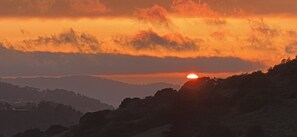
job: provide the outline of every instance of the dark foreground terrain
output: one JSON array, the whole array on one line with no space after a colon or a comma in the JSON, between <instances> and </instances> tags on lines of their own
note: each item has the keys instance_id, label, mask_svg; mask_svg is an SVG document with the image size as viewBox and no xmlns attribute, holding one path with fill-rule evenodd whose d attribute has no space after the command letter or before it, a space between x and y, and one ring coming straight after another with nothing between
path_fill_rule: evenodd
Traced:
<instances>
[{"instance_id":1,"label":"dark foreground terrain","mask_svg":"<svg viewBox=\"0 0 297 137\"><path fill-rule=\"evenodd\" d=\"M77 124L79 119L83 114L75 110L70 106L55 103L51 102L42 101L38 103L29 102L24 105L15 104L11 105L7 103L0 102L0 137L5 136L9 137L13 135L17 132L23 131L29 128L39 128L43 130L54 124L57 124L67 126L71 126Z\"/></svg>"},{"instance_id":2,"label":"dark foreground terrain","mask_svg":"<svg viewBox=\"0 0 297 137\"><path fill-rule=\"evenodd\" d=\"M92 112L100 110L113 109L113 107L109 105L105 104L98 100L86 97L82 95L74 93L75 92L60 89L50 90L42 90L30 87L21 87L7 83L0 82L0 137L3 135L9 137L13 135L17 132L23 131L30 128L36 128L45 129L54 124L59 124L65 126L70 126L74 125L78 123L79 119L84 113L88 112Z\"/></svg>"},{"instance_id":3,"label":"dark foreground terrain","mask_svg":"<svg viewBox=\"0 0 297 137\"><path fill-rule=\"evenodd\" d=\"M135 98L128 98L123 101L118 109L112 111L108 110L85 114L80 120L78 125L66 128L61 127L51 131L29 130L14 137L297 137L297 60L284 60L281 64L269 69L268 73L257 72L235 76L224 79L218 79L202 78L185 83L183 87L178 91L171 89L164 89L157 92L154 96L143 99Z\"/></svg>"}]
</instances>

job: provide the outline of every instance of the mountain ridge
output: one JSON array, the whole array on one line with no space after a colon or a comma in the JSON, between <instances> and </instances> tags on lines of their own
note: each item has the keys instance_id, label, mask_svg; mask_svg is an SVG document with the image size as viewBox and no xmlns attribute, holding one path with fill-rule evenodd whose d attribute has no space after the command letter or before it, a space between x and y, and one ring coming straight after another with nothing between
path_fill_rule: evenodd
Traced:
<instances>
[{"instance_id":1,"label":"mountain ridge","mask_svg":"<svg viewBox=\"0 0 297 137\"><path fill-rule=\"evenodd\" d=\"M57 88L62 89L73 91L76 93L82 94L88 97L98 99L102 101L117 107L124 98L131 97L143 97L153 95L158 89L167 88L171 87L176 89L181 86L160 82L141 85L134 84L130 84L109 79L91 76L65 76L63 77L53 78L43 77L27 78L1 79L0 81L11 83L22 86L30 86L39 88L44 89L52 89L52 90Z\"/></svg>"},{"instance_id":2,"label":"mountain ridge","mask_svg":"<svg viewBox=\"0 0 297 137\"><path fill-rule=\"evenodd\" d=\"M27 87L20 87L9 83L1 82L0 83L0 99L3 101L11 103L20 102L35 102L46 101L50 101L67 105L70 105L82 112L88 112L102 110L109 109L113 109L113 107L102 102L76 93L62 89L48 90L42 90L37 88Z\"/></svg>"}]
</instances>

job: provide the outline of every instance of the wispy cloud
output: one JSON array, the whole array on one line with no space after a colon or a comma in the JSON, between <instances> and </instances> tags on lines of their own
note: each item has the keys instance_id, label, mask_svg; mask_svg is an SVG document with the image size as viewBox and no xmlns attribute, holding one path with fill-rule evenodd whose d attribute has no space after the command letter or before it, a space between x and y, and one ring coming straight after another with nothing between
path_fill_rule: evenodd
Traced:
<instances>
[{"instance_id":1,"label":"wispy cloud","mask_svg":"<svg viewBox=\"0 0 297 137\"><path fill-rule=\"evenodd\" d=\"M135 13L136 18L141 21L148 22L154 24L162 25L168 27L170 26L171 21L168 16L169 16L167 10L164 8L158 5L154 5L153 7L149 8L138 9Z\"/></svg>"},{"instance_id":2,"label":"wispy cloud","mask_svg":"<svg viewBox=\"0 0 297 137\"><path fill-rule=\"evenodd\" d=\"M204 19L204 22L209 25L213 25L217 26L226 25L227 24L227 20L223 18L219 17L211 17L213 18L208 18Z\"/></svg>"},{"instance_id":3,"label":"wispy cloud","mask_svg":"<svg viewBox=\"0 0 297 137\"><path fill-rule=\"evenodd\" d=\"M288 44L285 48L285 52L291 54L296 54L297 52L297 40L295 41L294 41Z\"/></svg>"},{"instance_id":4,"label":"wispy cloud","mask_svg":"<svg viewBox=\"0 0 297 137\"><path fill-rule=\"evenodd\" d=\"M211 37L216 40L221 40L219 41L224 40L225 40L227 34L226 33L228 32L224 31L216 31L212 33L211 32L210 37Z\"/></svg>"},{"instance_id":5,"label":"wispy cloud","mask_svg":"<svg viewBox=\"0 0 297 137\"><path fill-rule=\"evenodd\" d=\"M18 48L20 48L26 51L44 51L42 50L48 51L48 50L56 52L67 52L90 53L97 53L101 51L101 47L103 42L100 41L95 37L89 34L76 31L73 29L69 29L59 34L47 36L40 36L34 39L28 39L21 41L23 42L18 43Z\"/></svg>"},{"instance_id":6,"label":"wispy cloud","mask_svg":"<svg viewBox=\"0 0 297 137\"><path fill-rule=\"evenodd\" d=\"M278 37L281 33L281 31L278 27L269 25L265 23L263 19L259 20L250 20L250 34L248 38L247 37L247 42L250 43L249 47L259 49L270 49L270 50L274 49L273 42L274 38Z\"/></svg>"},{"instance_id":7,"label":"wispy cloud","mask_svg":"<svg viewBox=\"0 0 297 137\"><path fill-rule=\"evenodd\" d=\"M219 14L213 10L208 4L209 3L203 2L196 2L192 0L174 0L172 4L172 6L173 10L179 14L183 15L184 16L194 16L207 17L211 17L216 16Z\"/></svg>"},{"instance_id":8,"label":"wispy cloud","mask_svg":"<svg viewBox=\"0 0 297 137\"><path fill-rule=\"evenodd\" d=\"M114 42L117 44L131 47L132 49L139 50L155 50L164 49L168 51L174 51L178 52L187 51L198 50L199 48L199 42L201 42L201 40L197 40L184 36L179 33L172 33L164 35L161 35L151 30L145 30L137 33L136 35L132 36L119 36L114 38Z\"/></svg>"}]
</instances>

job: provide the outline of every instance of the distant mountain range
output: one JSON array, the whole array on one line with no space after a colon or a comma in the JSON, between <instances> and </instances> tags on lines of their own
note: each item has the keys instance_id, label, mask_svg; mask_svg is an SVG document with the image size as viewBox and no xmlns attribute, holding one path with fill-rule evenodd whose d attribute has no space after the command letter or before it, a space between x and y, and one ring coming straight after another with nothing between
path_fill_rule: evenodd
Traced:
<instances>
[{"instance_id":1,"label":"distant mountain range","mask_svg":"<svg viewBox=\"0 0 297 137\"><path fill-rule=\"evenodd\" d=\"M54 135L44 131L31 130L21 133L14 137L32 137L32 135L39 135L33 137L132 137L296 137L297 131L297 59L292 60L285 60L280 64L269 69L267 73L259 71L248 74L233 76L223 79L200 78L196 80L191 80L184 84L179 91L170 88L166 89L160 90L153 96L147 97L143 99L137 98L126 98L116 110L108 110L89 113L85 114L80 120L77 126L67 129L57 131Z\"/></svg>"},{"instance_id":2,"label":"distant mountain range","mask_svg":"<svg viewBox=\"0 0 297 137\"><path fill-rule=\"evenodd\" d=\"M28 87L20 87L12 84L1 82L0 83L0 101L2 102L6 102L10 104L22 104L30 102L35 102L37 103L43 101L49 101L66 105L69 105L82 112L91 112L101 110L109 109L113 109L113 107L109 105L103 103L98 100L94 99L69 91L63 89L47 90L41 90L36 88Z\"/></svg>"},{"instance_id":3,"label":"distant mountain range","mask_svg":"<svg viewBox=\"0 0 297 137\"><path fill-rule=\"evenodd\" d=\"M120 104L123 99L129 97L141 97L150 96L154 94L157 90L165 88L172 88L177 89L181 87L179 85L175 85L164 83L155 83L143 85L129 84L108 79L91 76L64 76L66 77L52 78L45 77L25 78L9 78L1 79L1 81L7 82L22 86L27 86L34 87L42 89L63 89L73 91L76 93L84 95L91 98L97 99L103 102L107 103L116 107Z\"/></svg>"}]
</instances>

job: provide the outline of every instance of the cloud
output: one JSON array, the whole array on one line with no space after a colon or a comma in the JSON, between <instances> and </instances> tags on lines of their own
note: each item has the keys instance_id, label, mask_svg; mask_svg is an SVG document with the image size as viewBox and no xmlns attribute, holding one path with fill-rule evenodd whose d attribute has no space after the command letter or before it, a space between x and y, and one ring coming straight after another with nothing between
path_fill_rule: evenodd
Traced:
<instances>
[{"instance_id":1,"label":"cloud","mask_svg":"<svg viewBox=\"0 0 297 137\"><path fill-rule=\"evenodd\" d=\"M281 0L283 1L277 0L265 0L267 1L251 0L248 1L244 0L240 0L236 2L236 5L242 9L250 14L255 15L264 15L282 14L291 14L296 15L297 11L296 7L297 1L295 0Z\"/></svg>"},{"instance_id":2,"label":"cloud","mask_svg":"<svg viewBox=\"0 0 297 137\"><path fill-rule=\"evenodd\" d=\"M32 34L28 31L24 29L21 29L20 32L21 34L25 35L29 35Z\"/></svg>"},{"instance_id":3,"label":"cloud","mask_svg":"<svg viewBox=\"0 0 297 137\"><path fill-rule=\"evenodd\" d=\"M154 24L159 24L163 25L167 27L169 27L169 25L171 21L168 16L168 13L166 9L158 5L154 5L153 7L149 8L138 9L135 13L136 18L141 21L148 22Z\"/></svg>"},{"instance_id":4,"label":"cloud","mask_svg":"<svg viewBox=\"0 0 297 137\"><path fill-rule=\"evenodd\" d=\"M11 16L15 16L20 17L18 16L27 17L78 17L87 16L89 17L98 16L106 13L110 11L109 10L100 0L1 0L0 3L0 16L5 16L7 17Z\"/></svg>"},{"instance_id":5,"label":"cloud","mask_svg":"<svg viewBox=\"0 0 297 137\"><path fill-rule=\"evenodd\" d=\"M194 16L209 17L213 17L219 15L207 4L209 3L201 2L198 3L192 0L174 0L172 4L172 9L179 14L186 16Z\"/></svg>"},{"instance_id":6,"label":"cloud","mask_svg":"<svg viewBox=\"0 0 297 137\"><path fill-rule=\"evenodd\" d=\"M286 35L289 35L287 36L294 40L297 39L297 31L293 30L287 30L285 31Z\"/></svg>"},{"instance_id":7,"label":"cloud","mask_svg":"<svg viewBox=\"0 0 297 137\"><path fill-rule=\"evenodd\" d=\"M144 30L146 31L141 31L136 34L137 35L131 36L120 36L115 38L114 41L115 43L120 45L129 46L133 49L138 50L155 50L164 49L170 51L178 51L176 52L189 51L198 50L199 48L198 42L199 44L200 40L195 40L177 33L172 33L164 35L161 35L151 30Z\"/></svg>"},{"instance_id":8,"label":"cloud","mask_svg":"<svg viewBox=\"0 0 297 137\"><path fill-rule=\"evenodd\" d=\"M212 15L218 16L216 15L223 16L239 16L239 17L243 15L270 15L281 14L296 15L297 11L296 7L297 1L295 0L285 0L281 1L277 0L267 0L263 1L255 0L222 0L218 1L214 0L173 0L173 9L176 9L182 13L184 12L188 15L195 16L199 15L200 16L214 16Z\"/></svg>"},{"instance_id":9,"label":"cloud","mask_svg":"<svg viewBox=\"0 0 297 137\"><path fill-rule=\"evenodd\" d=\"M134 0L0 0L0 16L5 17L65 17L69 18L86 17L90 17L115 16L119 17L126 16L132 17L137 9L148 9L157 5L164 8L170 14L178 14L191 17L196 16L208 17L213 16L238 16L243 13L249 15L265 15L282 14L295 15L297 14L297 10L296 6L297 2L296 0L285 0L281 1L277 0L267 0L263 1L255 0L219 0L221 1L213 0L148 0L144 1Z\"/></svg>"},{"instance_id":10,"label":"cloud","mask_svg":"<svg viewBox=\"0 0 297 137\"><path fill-rule=\"evenodd\" d=\"M101 0L70 0L72 1L72 5L73 9L77 9L78 14L79 13L82 13L92 15L99 15L103 13L108 13L109 11L109 9L104 4L99 1ZM58 0L60 1L62 0Z\"/></svg>"},{"instance_id":11,"label":"cloud","mask_svg":"<svg viewBox=\"0 0 297 137\"><path fill-rule=\"evenodd\" d=\"M266 49L273 50L274 48L273 44L274 42L274 38L278 37L281 33L281 31L279 28L266 24L263 19L259 20L250 20L250 27L251 31L248 38L247 37L247 42L250 43L249 47L257 49Z\"/></svg>"},{"instance_id":12,"label":"cloud","mask_svg":"<svg viewBox=\"0 0 297 137\"><path fill-rule=\"evenodd\" d=\"M213 39L218 40L225 40L226 36L227 35L225 31L216 31L210 34L210 35Z\"/></svg>"},{"instance_id":13,"label":"cloud","mask_svg":"<svg viewBox=\"0 0 297 137\"><path fill-rule=\"evenodd\" d=\"M226 19L218 17L214 17L212 18L208 18L204 19L204 22L209 25L213 25L217 26L226 25L227 23Z\"/></svg>"},{"instance_id":14,"label":"cloud","mask_svg":"<svg viewBox=\"0 0 297 137\"><path fill-rule=\"evenodd\" d=\"M228 57L208 57L186 58L167 57L163 58L144 56L134 56L115 54L87 54L65 53L34 52L22 52L11 49L7 49L0 45L0 76L46 76L69 75L81 75L79 74L92 75L117 74L130 74L161 73L180 72L195 71L203 73L235 72L250 71L256 69L264 68L263 64L243 60L238 58Z\"/></svg>"},{"instance_id":15,"label":"cloud","mask_svg":"<svg viewBox=\"0 0 297 137\"><path fill-rule=\"evenodd\" d=\"M101 51L101 47L102 43L101 41L97 40L97 38L89 34L85 33L81 33L76 31L72 29L68 30L56 35L46 36L39 36L39 37L35 39L31 39L23 40L20 44L19 42L18 48L21 48L22 50L29 51L36 51L51 50L54 52L65 52L65 50L69 52L90 53L97 53Z\"/></svg>"},{"instance_id":16,"label":"cloud","mask_svg":"<svg viewBox=\"0 0 297 137\"><path fill-rule=\"evenodd\" d=\"M269 26L269 25L265 23L263 19L259 20L250 20L251 27L252 31L260 33L264 35L271 36L269 37L274 37L278 35L279 35L279 30L275 27Z\"/></svg>"},{"instance_id":17,"label":"cloud","mask_svg":"<svg viewBox=\"0 0 297 137\"><path fill-rule=\"evenodd\" d=\"M285 47L285 52L289 54L295 54L296 56L297 52L297 41L294 41L290 43Z\"/></svg>"},{"instance_id":18,"label":"cloud","mask_svg":"<svg viewBox=\"0 0 297 137\"><path fill-rule=\"evenodd\" d=\"M285 46L285 52L289 54L293 54L296 55L297 53L297 31L293 30L287 30L286 32L285 30L285 35L287 35L287 38L288 36L290 42Z\"/></svg>"}]
</instances>

